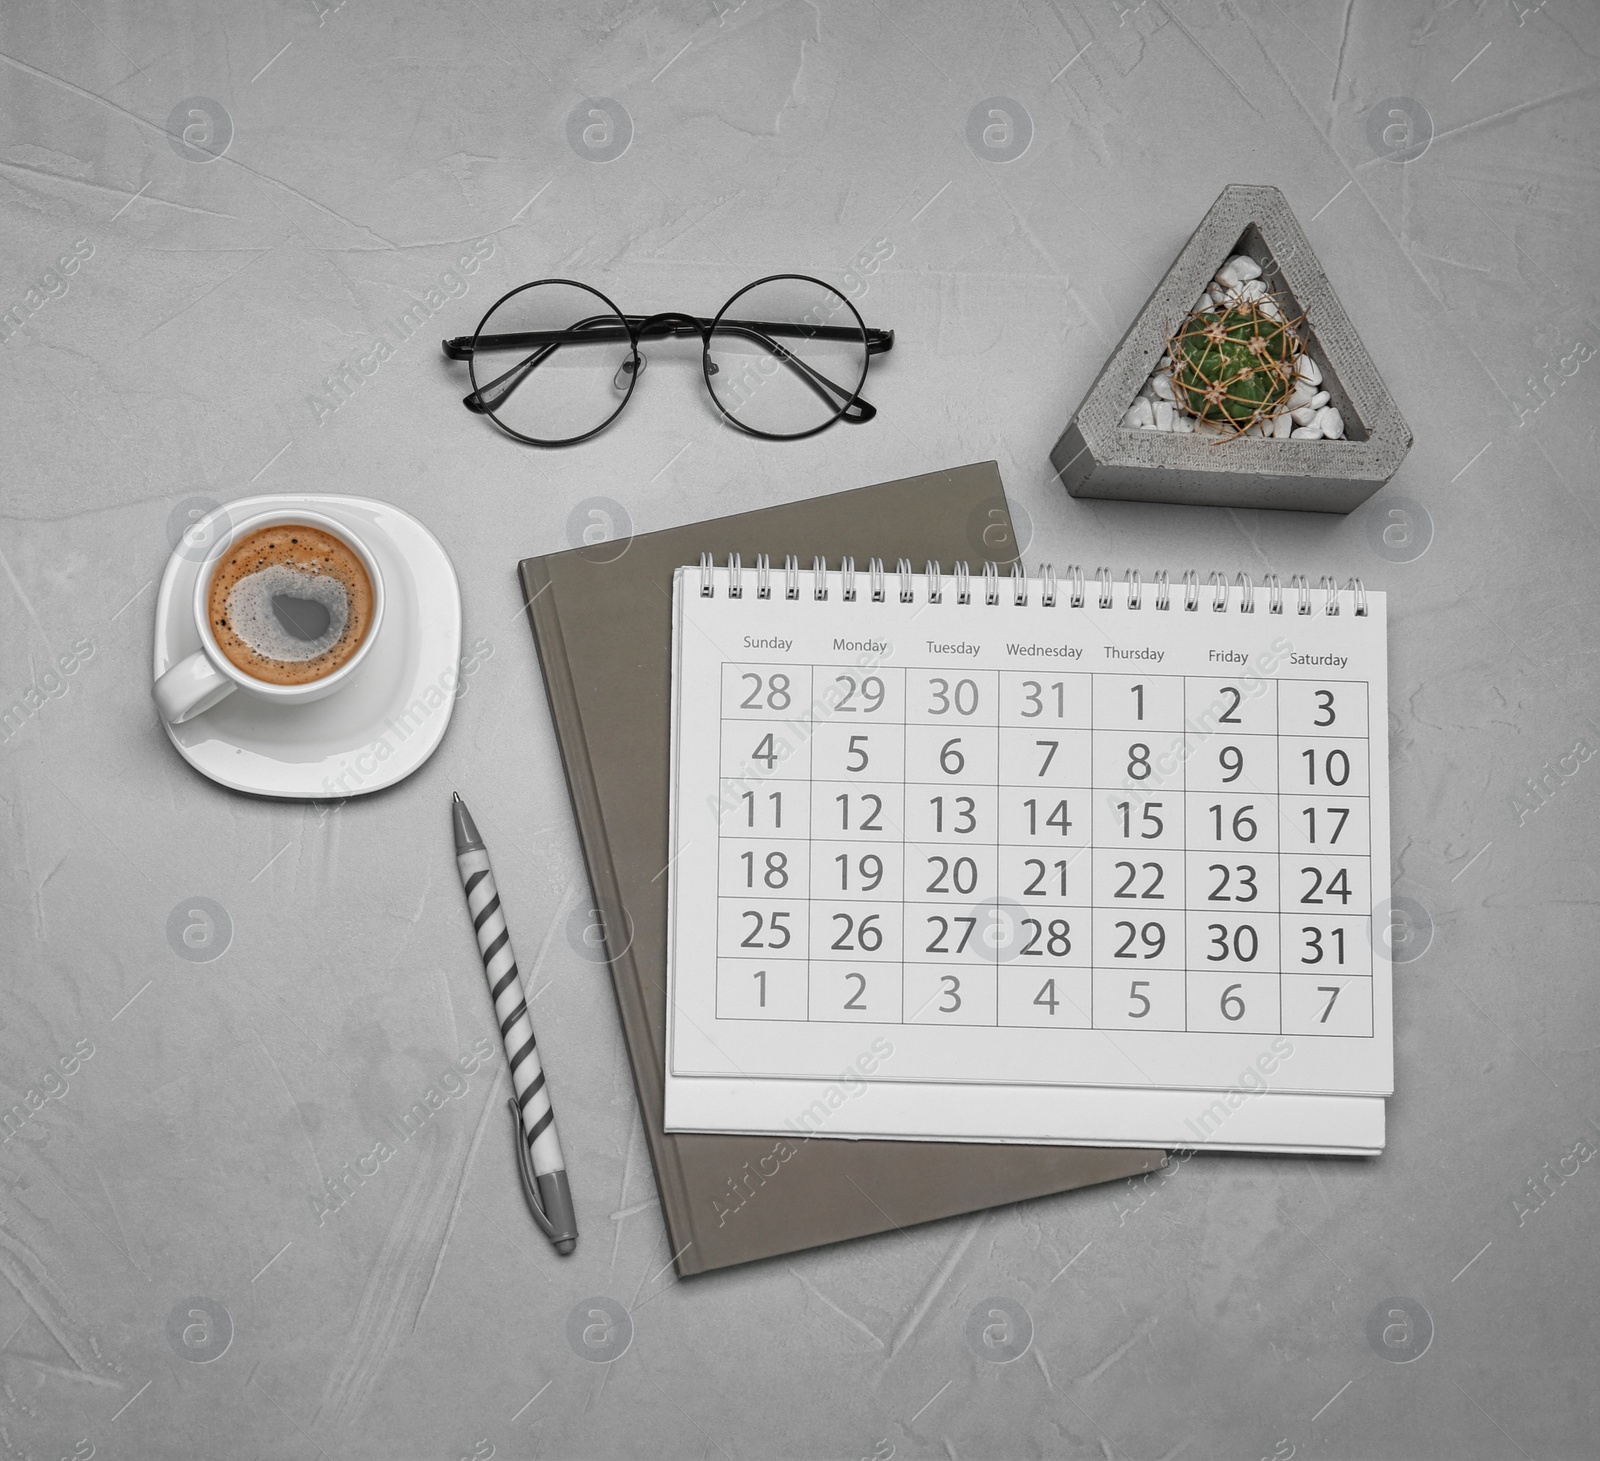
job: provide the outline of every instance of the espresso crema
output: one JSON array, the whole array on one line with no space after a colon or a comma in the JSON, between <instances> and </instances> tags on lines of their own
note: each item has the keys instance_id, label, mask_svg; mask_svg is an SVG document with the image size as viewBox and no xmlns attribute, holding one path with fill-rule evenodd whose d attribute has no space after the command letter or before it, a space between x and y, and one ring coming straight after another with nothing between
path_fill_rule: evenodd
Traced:
<instances>
[{"instance_id":1,"label":"espresso crema","mask_svg":"<svg viewBox=\"0 0 1600 1461\"><path fill-rule=\"evenodd\" d=\"M297 685L322 679L342 668L357 652L370 629L374 604L373 588L364 564L351 547L324 529L308 525L289 523L254 530L232 544L214 569L208 595L208 619L217 644L232 665L253 678L270 684Z\"/></svg>"}]
</instances>

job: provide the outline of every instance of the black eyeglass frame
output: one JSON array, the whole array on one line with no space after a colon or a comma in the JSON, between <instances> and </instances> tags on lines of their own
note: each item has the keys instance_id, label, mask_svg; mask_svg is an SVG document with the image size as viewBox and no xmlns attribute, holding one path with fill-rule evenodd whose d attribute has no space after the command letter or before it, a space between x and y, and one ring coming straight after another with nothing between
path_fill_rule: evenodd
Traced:
<instances>
[{"instance_id":1,"label":"black eyeglass frame","mask_svg":"<svg viewBox=\"0 0 1600 1461\"><path fill-rule=\"evenodd\" d=\"M489 308L472 336L442 340L443 353L452 360L467 360L473 390L462 401L469 410L486 416L505 434L528 445L551 447L579 444L607 429L627 405L643 368L638 346L646 338L699 336L702 340L702 370L710 396L725 419L738 430L765 440L800 440L826 430L841 419L856 425L874 419L877 409L860 396L872 355L885 353L893 347L895 331L868 328L851 301L838 290L811 276L780 272L751 282L730 297L712 320L676 312L628 317L603 293L576 280L554 278L532 281L508 292ZM564 439L540 439L516 431L496 416L493 406L507 397L539 363L562 344L626 339L630 351L620 370L628 375L628 388L613 413L589 431ZM824 400L836 405L830 419L798 433L766 432L741 421L722 402L711 380L716 368L710 356L712 336L719 330L760 341ZM520 293L547 284L563 284L586 291L611 310L609 316L595 315L565 330L483 335L483 328L498 308ZM811 284L838 298L855 319L856 327L726 319L729 310L749 291L785 279ZM779 338L860 340L864 347L860 376L849 389L827 379L779 343ZM530 349L533 353L492 380L479 384L475 364L478 350ZM626 337L616 329L620 321Z\"/></svg>"}]
</instances>

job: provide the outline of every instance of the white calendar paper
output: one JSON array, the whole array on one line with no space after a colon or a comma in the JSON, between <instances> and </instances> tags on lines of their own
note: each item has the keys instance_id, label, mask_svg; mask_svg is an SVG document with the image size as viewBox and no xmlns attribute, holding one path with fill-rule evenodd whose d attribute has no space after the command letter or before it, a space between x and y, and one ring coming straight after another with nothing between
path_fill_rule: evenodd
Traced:
<instances>
[{"instance_id":1,"label":"white calendar paper","mask_svg":"<svg viewBox=\"0 0 1600 1461\"><path fill-rule=\"evenodd\" d=\"M1385 917L1389 862L1384 595L1293 591L1276 597L1241 585L1170 593L1091 581L1080 606L1045 580L972 579L966 603L953 576L775 572L763 598L753 571L680 569L675 588L674 757L667 1113L669 1129L1355 1151L1382 1147L1384 1097L1392 1091L1392 1009Z\"/></svg>"}]
</instances>

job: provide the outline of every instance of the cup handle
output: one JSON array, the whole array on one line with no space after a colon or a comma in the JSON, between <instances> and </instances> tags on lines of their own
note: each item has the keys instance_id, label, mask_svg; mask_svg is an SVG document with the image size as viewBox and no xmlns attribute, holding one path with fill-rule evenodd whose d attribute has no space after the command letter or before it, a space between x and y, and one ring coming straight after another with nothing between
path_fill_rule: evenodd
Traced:
<instances>
[{"instance_id":1,"label":"cup handle","mask_svg":"<svg viewBox=\"0 0 1600 1461\"><path fill-rule=\"evenodd\" d=\"M235 682L219 671L203 651L197 651L172 666L153 685L153 697L164 720L173 725L181 724L212 708L237 688Z\"/></svg>"}]
</instances>

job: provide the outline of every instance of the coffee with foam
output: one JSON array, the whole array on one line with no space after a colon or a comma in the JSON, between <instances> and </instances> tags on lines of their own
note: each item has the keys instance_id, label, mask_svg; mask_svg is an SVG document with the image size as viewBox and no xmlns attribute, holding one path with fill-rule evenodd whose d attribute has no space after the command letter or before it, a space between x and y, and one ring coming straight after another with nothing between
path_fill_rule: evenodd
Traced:
<instances>
[{"instance_id":1,"label":"coffee with foam","mask_svg":"<svg viewBox=\"0 0 1600 1461\"><path fill-rule=\"evenodd\" d=\"M208 619L217 644L230 663L245 674L269 684L298 685L323 679L339 670L356 654L370 628L374 605L372 582L358 554L346 543L319 527L289 523L257 529L230 545L214 571L208 593Z\"/></svg>"}]
</instances>

